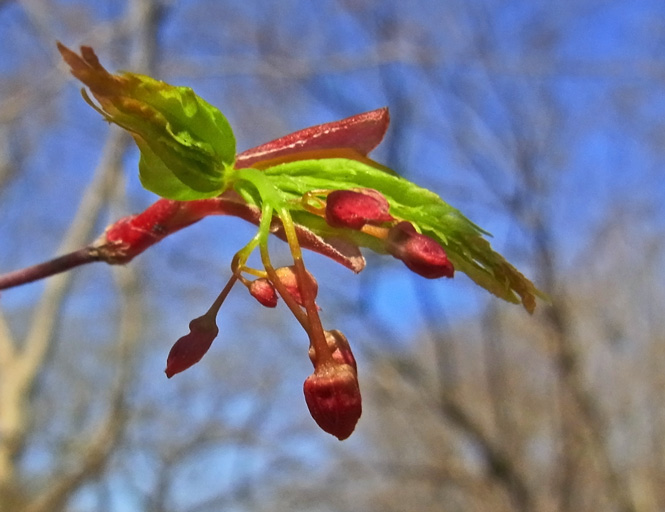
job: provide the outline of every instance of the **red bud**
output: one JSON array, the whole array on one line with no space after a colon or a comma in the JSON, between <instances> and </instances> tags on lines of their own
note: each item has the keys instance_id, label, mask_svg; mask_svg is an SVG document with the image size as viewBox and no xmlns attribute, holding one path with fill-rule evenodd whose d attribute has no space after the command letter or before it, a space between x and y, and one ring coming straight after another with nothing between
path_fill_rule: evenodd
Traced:
<instances>
[{"instance_id":1,"label":"red bud","mask_svg":"<svg viewBox=\"0 0 665 512\"><path fill-rule=\"evenodd\" d=\"M431 279L443 277L454 277L454 266L449 260L442 246L432 238L417 232L411 223L404 221L399 223L390 229L386 245L387 251L396 258L402 260L409 269L422 276Z\"/></svg>"},{"instance_id":2,"label":"red bud","mask_svg":"<svg viewBox=\"0 0 665 512\"><path fill-rule=\"evenodd\" d=\"M354 430L362 411L361 398L357 377L355 370L347 364L339 365L325 365L318 368L304 381L304 394L311 415L321 429L341 440L348 438Z\"/></svg>"},{"instance_id":3,"label":"red bud","mask_svg":"<svg viewBox=\"0 0 665 512\"><path fill-rule=\"evenodd\" d=\"M357 371L357 365L349 344L347 339L343 333L338 330L332 330L330 331L325 331L325 336L328 346L332 352L332 356L334 361L339 364L347 364ZM312 346L310 346L309 353L310 360L315 367L317 366L316 356L316 352Z\"/></svg>"},{"instance_id":4,"label":"red bud","mask_svg":"<svg viewBox=\"0 0 665 512\"><path fill-rule=\"evenodd\" d=\"M326 338L328 345L334 348L332 356L335 361L340 364L346 364L352 367L357 372L357 365L346 336L338 330L333 330L331 331L325 331Z\"/></svg>"},{"instance_id":5,"label":"red bud","mask_svg":"<svg viewBox=\"0 0 665 512\"><path fill-rule=\"evenodd\" d=\"M214 319L208 315L204 315L189 322L190 333L178 339L171 349L167 358L167 362L165 373L168 378L187 369L199 361L205 355L219 331Z\"/></svg>"},{"instance_id":6,"label":"red bud","mask_svg":"<svg viewBox=\"0 0 665 512\"><path fill-rule=\"evenodd\" d=\"M299 305L303 306L303 302L298 283L297 273L294 266L290 266L286 267L281 267L275 270L279 279L286 288L289 293ZM315 298L318 292L318 284L315 278L306 270L307 280L306 286L310 287L312 291L312 296Z\"/></svg>"},{"instance_id":7,"label":"red bud","mask_svg":"<svg viewBox=\"0 0 665 512\"><path fill-rule=\"evenodd\" d=\"M278 299L274 286L266 278L260 278L251 282L249 286L249 291L252 296L257 299L257 301L266 307L272 308L276 307Z\"/></svg>"},{"instance_id":8,"label":"red bud","mask_svg":"<svg viewBox=\"0 0 665 512\"><path fill-rule=\"evenodd\" d=\"M325 213L327 223L333 227L347 228L359 230L367 223L380 223L394 220L389 213L389 203L381 193L372 189L360 189L358 190L336 190L327 195Z\"/></svg>"}]
</instances>

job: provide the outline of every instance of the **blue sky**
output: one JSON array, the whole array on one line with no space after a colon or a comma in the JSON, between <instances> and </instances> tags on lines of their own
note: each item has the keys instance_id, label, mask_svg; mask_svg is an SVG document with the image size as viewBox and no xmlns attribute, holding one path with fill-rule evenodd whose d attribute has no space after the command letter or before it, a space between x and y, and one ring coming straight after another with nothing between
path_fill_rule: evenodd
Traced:
<instances>
[{"instance_id":1,"label":"blue sky","mask_svg":"<svg viewBox=\"0 0 665 512\"><path fill-rule=\"evenodd\" d=\"M541 187L526 198L544 211L558 251L557 267L566 275L585 253L596 229L623 210L641 221L634 229L663 234L665 187L662 182L663 154L665 7L661 2L440 2L307 2L292 0L266 11L259 2L175 2L159 35L163 49L156 77L190 87L228 115L241 150L300 128L386 105L392 109L392 128L374 158L394 166L415 182L430 187L495 235L493 244L537 279L527 218L518 222L502 203L528 184L515 159L524 140L528 151L523 155L541 179ZM110 127L79 97L78 84L67 82L64 70L57 71L51 37L73 46L103 37L88 28L94 23L115 21L124 14L124 3L110 2L53 2L53 13L44 17L48 36L40 35L18 2L0 9L0 87L5 99L22 88L33 97L8 140L25 149L18 174L0 194L0 269L9 270L53 256L95 166ZM163 362L170 343L186 332L188 320L204 312L226 279L230 258L253 235L253 229L234 219L207 219L144 253L135 263L143 277L149 312L146 355L140 379L147 395L160 396ZM371 287L347 270L307 254L320 285L324 320L368 344L406 351L424 324L416 288L432 293L443 309L442 324L472 318L491 298L463 278L433 282L412 277L396 260L371 258ZM306 416L298 388L308 369L304 336L284 313L263 311L239 288L222 310L227 345L212 348L218 358L228 349L240 375L250 371L253 358L240 352L245 341L279 331L290 364L301 355L276 400L297 401ZM99 265L81 270L58 333L66 341L68 327L82 325L104 345L114 326L106 313L114 307L115 294L107 270ZM1 305L17 335L26 331L25 314L40 294L40 284L2 293ZM138 184L136 150L126 155L127 213L141 210L155 199ZM353 316L359 303L370 304L395 338L391 340L374 339L364 319ZM95 47L109 70L124 67L127 43ZM259 339L257 352L269 360L272 349ZM98 223L98 233L115 217L107 212ZM242 407L223 414L242 416ZM272 418L276 431L285 419ZM201 376L183 377L191 385Z\"/></svg>"}]
</instances>

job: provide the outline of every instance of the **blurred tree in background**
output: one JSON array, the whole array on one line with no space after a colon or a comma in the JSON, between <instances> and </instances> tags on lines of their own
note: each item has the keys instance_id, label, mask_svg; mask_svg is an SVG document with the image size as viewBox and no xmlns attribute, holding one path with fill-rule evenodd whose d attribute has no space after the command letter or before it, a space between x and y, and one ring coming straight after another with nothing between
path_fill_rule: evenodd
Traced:
<instances>
[{"instance_id":1,"label":"blurred tree in background","mask_svg":"<svg viewBox=\"0 0 665 512\"><path fill-rule=\"evenodd\" d=\"M167 382L162 373L168 347L187 330L187 321L203 313L228 275L229 258L252 234L236 219L208 219L168 239L125 268L93 266L0 295L0 511L81 511L354 510L533 511L657 511L665 508L665 453L664 246L663 136L665 9L661 2L456 0L407 2L286 0L277 3L139 0L91 2L25 0L0 3L0 271L15 269L90 242L111 220L141 210L155 199L137 183L137 152L128 139L84 104L56 52L55 42L92 45L109 69L130 69L190 87L227 114L242 150L296 129L388 105L394 122L376 158L436 192L495 234L494 245L522 267L553 299L532 317L473 288L466 279L432 283L403 271L399 262L369 256L369 266L359 277L309 252L305 256L318 275L324 318L357 346L365 412L353 437L342 444L320 432L307 414L300 387L309 370L306 338L277 311L262 310L252 299L235 293L219 315L222 334L201 364Z\"/></svg>"}]
</instances>

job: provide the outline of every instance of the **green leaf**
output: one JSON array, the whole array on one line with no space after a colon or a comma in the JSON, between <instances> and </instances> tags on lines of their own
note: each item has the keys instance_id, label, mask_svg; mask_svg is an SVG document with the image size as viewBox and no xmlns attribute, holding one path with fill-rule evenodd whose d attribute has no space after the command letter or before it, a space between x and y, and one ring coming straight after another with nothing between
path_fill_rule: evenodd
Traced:
<instances>
[{"instance_id":1,"label":"green leaf","mask_svg":"<svg viewBox=\"0 0 665 512\"><path fill-rule=\"evenodd\" d=\"M142 103L144 116L122 115L113 120L132 132L142 152L141 179L143 186L163 197L174 199L197 199L219 195L227 186L226 170L232 166L235 158L235 140L229 123L217 109L185 87L174 87L141 75L125 74L133 83L132 98Z\"/></svg>"},{"instance_id":2,"label":"green leaf","mask_svg":"<svg viewBox=\"0 0 665 512\"><path fill-rule=\"evenodd\" d=\"M489 234L469 220L459 211L442 200L438 195L399 176L385 172L380 168L355 160L337 158L333 159L295 161L266 169L265 174L273 181L273 185L295 200L310 190L331 190L357 188L370 188L381 192L389 202L391 214L398 219L410 221L420 231L438 241L446 250L456 269L468 275L474 282L501 298L510 302L521 302L530 313L534 310L536 297L546 297L533 284L499 254L492 249L489 243L483 236ZM298 220L315 231L322 225L313 219L310 224L306 215L297 215ZM379 252L381 246L374 241L362 244ZM355 236L354 241L363 243L363 236Z\"/></svg>"},{"instance_id":3,"label":"green leaf","mask_svg":"<svg viewBox=\"0 0 665 512\"><path fill-rule=\"evenodd\" d=\"M214 155L219 162L229 165L234 162L236 149L235 139L229 123L222 113L215 107L194 93L190 87L172 86L147 76L129 73L124 73L125 77L138 80L134 93L134 97L152 107L166 117L168 122L166 128L169 134L182 145L194 149L200 149L203 153Z\"/></svg>"},{"instance_id":4,"label":"green leaf","mask_svg":"<svg viewBox=\"0 0 665 512\"><path fill-rule=\"evenodd\" d=\"M226 189L235 158L235 139L229 123L220 111L195 94L190 88L173 86L144 75L129 73L116 75L108 73L99 62L92 49L88 47L82 47L80 56L59 44L59 49L76 77L89 87L99 106L95 106L84 91L84 97L108 120L128 130L134 137L142 152L141 175L142 183L146 188L171 199L186 197L193 199L218 195Z\"/></svg>"},{"instance_id":5,"label":"green leaf","mask_svg":"<svg viewBox=\"0 0 665 512\"><path fill-rule=\"evenodd\" d=\"M219 190L214 189L208 193L197 191L182 182L178 178L152 150L145 142L140 139L136 139L137 145L139 146L141 153L139 164L139 175L141 183L145 188L162 197L175 200L184 201L214 197L220 194Z\"/></svg>"}]
</instances>

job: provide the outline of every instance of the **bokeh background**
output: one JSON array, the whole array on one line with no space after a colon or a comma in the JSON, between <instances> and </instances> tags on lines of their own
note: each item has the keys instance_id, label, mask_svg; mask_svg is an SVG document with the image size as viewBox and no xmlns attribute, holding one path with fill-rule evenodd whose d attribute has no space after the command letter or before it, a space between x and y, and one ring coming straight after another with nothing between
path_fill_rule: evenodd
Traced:
<instances>
[{"instance_id":1,"label":"bokeh background","mask_svg":"<svg viewBox=\"0 0 665 512\"><path fill-rule=\"evenodd\" d=\"M665 510L665 345L664 326L665 4L658 0L423 0L217 1L119 0L92 1L0 0L0 272L27 266L91 242L112 220L147 207L155 198L137 183L137 151L129 139L85 104L56 52L55 42L92 45L107 68L141 72L191 88L223 111L234 127L240 151L288 132L386 105L391 108L392 128L374 157L436 192L494 235L492 243L553 298L532 316L481 291L461 275L452 280L429 281L411 274L395 259L368 254L368 268L359 276L315 254L304 255L319 283L323 322L346 333L358 358L365 410L354 436L342 443L320 431L306 412L301 383L310 372L306 337L284 306L266 311L238 287L220 313L221 334L202 363L168 381L163 372L167 352L191 319L205 312L228 277L230 258L253 235L253 227L232 218L209 218L165 240L122 269L95 264L60 277L3 292L0 298L0 510L4 512L389 511L649 512Z\"/></svg>"}]
</instances>

